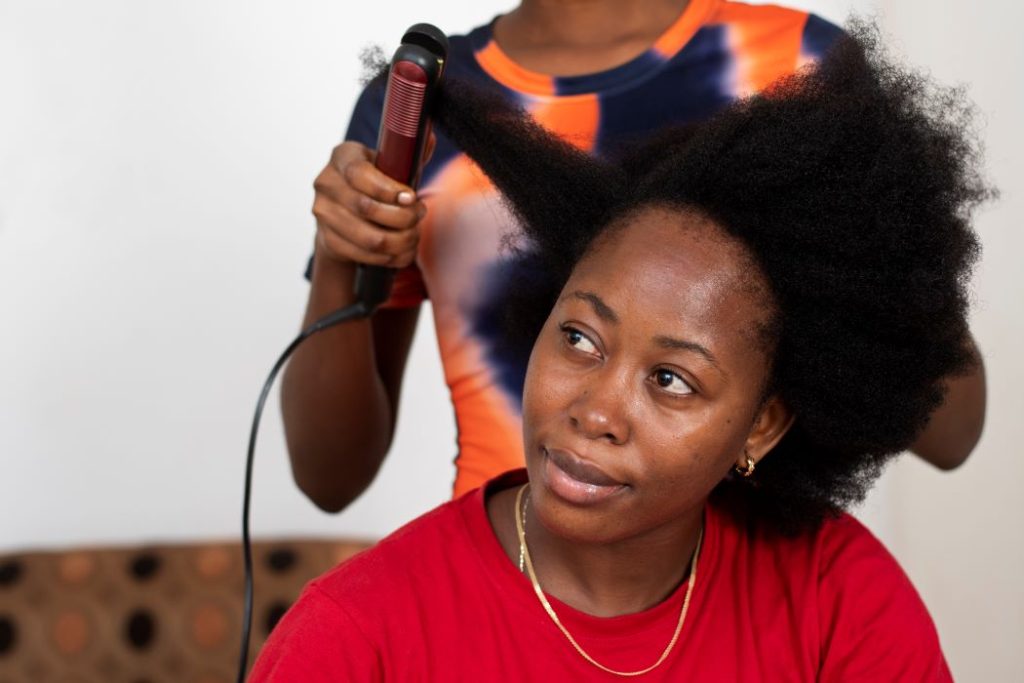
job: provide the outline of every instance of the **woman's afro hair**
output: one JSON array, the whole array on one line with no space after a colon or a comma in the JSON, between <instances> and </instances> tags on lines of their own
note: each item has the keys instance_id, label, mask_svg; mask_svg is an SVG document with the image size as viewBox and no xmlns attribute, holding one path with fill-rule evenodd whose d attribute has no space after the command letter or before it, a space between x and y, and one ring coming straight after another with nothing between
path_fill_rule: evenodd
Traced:
<instances>
[{"instance_id":1,"label":"woman's afro hair","mask_svg":"<svg viewBox=\"0 0 1024 683\"><path fill-rule=\"evenodd\" d=\"M521 365L575 264L604 230L639 207L663 206L702 213L744 244L763 273L777 307L770 329L771 374L768 391L779 396L797 416L792 428L750 479L728 478L715 493L781 533L796 533L816 526L826 517L861 499L887 459L910 446L944 396L944 378L966 371L974 360L968 329L966 284L980 248L970 227L970 212L991 194L978 172L979 153L971 132L971 111L961 91L935 88L926 79L887 60L872 26L857 22L821 62L780 80L759 95L740 100L704 123L662 132L614 162L596 159L555 137L498 96L454 81L445 84L435 104L435 122L443 132L480 166L502 192L521 225L524 238L509 255L508 281L491 313L504 330L496 352Z\"/></svg>"}]
</instances>

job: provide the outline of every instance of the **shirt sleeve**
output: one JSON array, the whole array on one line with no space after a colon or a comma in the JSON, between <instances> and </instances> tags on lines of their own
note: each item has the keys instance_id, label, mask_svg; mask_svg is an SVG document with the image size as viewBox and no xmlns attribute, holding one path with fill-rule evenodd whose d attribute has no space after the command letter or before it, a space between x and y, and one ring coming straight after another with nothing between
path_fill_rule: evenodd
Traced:
<instances>
[{"instance_id":1,"label":"shirt sleeve","mask_svg":"<svg viewBox=\"0 0 1024 683\"><path fill-rule=\"evenodd\" d=\"M798 66L820 60L827 52L845 33L841 28L814 14L809 14L806 21L802 32L799 61Z\"/></svg>"},{"instance_id":2,"label":"shirt sleeve","mask_svg":"<svg viewBox=\"0 0 1024 683\"><path fill-rule=\"evenodd\" d=\"M819 590L819 624L822 646L822 663L819 679L822 683L863 681L950 682L952 678L941 649L935 626L919 595L896 561L872 534L853 518L845 516L839 520L827 523L827 531L823 532Z\"/></svg>"},{"instance_id":3,"label":"shirt sleeve","mask_svg":"<svg viewBox=\"0 0 1024 683\"><path fill-rule=\"evenodd\" d=\"M252 683L291 681L301 681L305 683L334 683L338 681L383 681L383 667L379 651L345 609L314 583L308 586L298 600L276 626L260 652L248 681Z\"/></svg>"},{"instance_id":4,"label":"shirt sleeve","mask_svg":"<svg viewBox=\"0 0 1024 683\"><path fill-rule=\"evenodd\" d=\"M375 79L366 86L358 99L350 120L345 137L345 141L356 141L371 149L376 148L379 128L382 113L385 90L382 83L379 79Z\"/></svg>"}]
</instances>

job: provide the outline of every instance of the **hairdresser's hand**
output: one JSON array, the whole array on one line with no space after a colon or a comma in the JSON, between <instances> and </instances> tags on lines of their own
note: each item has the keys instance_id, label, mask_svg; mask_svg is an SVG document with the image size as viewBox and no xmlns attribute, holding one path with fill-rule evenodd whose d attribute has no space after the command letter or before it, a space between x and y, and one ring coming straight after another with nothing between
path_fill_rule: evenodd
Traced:
<instances>
[{"instance_id":1,"label":"hairdresser's hand","mask_svg":"<svg viewBox=\"0 0 1024 683\"><path fill-rule=\"evenodd\" d=\"M314 182L315 195L313 213L317 220L316 253L335 264L349 266L355 263L402 268L414 260L419 237L418 223L427 209L413 189L388 177L374 166L374 152L357 142L345 142L334 148L330 161ZM428 144L428 151L432 151L433 144Z\"/></svg>"}]
</instances>

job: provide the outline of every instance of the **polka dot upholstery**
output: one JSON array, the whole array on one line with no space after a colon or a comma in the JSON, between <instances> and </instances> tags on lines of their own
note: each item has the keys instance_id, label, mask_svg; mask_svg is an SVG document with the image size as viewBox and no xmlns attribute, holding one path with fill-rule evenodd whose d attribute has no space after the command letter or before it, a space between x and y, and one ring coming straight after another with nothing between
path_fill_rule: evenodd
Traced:
<instances>
[{"instance_id":1,"label":"polka dot upholstery","mask_svg":"<svg viewBox=\"0 0 1024 683\"><path fill-rule=\"evenodd\" d=\"M0 555L0 683L229 683L235 680L241 625L243 580L241 546L235 543L97 549ZM268 635L308 581L371 544L360 541L287 540L253 543L255 595L250 653L253 659Z\"/></svg>"}]
</instances>

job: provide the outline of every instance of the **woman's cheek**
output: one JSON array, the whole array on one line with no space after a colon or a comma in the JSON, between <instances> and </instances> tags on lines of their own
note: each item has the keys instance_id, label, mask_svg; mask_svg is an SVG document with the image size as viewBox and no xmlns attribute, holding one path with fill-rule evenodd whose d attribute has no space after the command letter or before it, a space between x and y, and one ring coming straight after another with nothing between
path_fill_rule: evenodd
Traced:
<instances>
[{"instance_id":1,"label":"woman's cheek","mask_svg":"<svg viewBox=\"0 0 1024 683\"><path fill-rule=\"evenodd\" d=\"M713 488L721 478L724 463L732 461L731 448L732 435L725 434L705 421L706 413L696 412L692 414L676 415L670 423L662 426L660 435L647 440L648 446L644 451L664 454L658 468L661 480L669 486L676 486L696 490ZM654 421L647 421L647 425L653 425Z\"/></svg>"},{"instance_id":2,"label":"woman's cheek","mask_svg":"<svg viewBox=\"0 0 1024 683\"><path fill-rule=\"evenodd\" d=\"M530 360L524 385L523 404L524 436L529 440L539 433L547 432L548 426L556 421L569 391L569 383L557 363L552 363L548 354L539 354L535 351Z\"/></svg>"}]
</instances>

